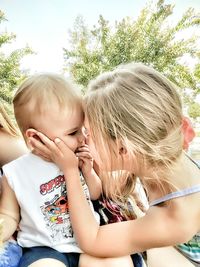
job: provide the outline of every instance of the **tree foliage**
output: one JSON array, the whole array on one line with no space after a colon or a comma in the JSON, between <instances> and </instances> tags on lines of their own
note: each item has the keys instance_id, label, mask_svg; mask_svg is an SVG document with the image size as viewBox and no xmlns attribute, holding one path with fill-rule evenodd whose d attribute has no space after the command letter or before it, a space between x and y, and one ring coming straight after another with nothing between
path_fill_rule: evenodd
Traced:
<instances>
[{"instance_id":1,"label":"tree foliage","mask_svg":"<svg viewBox=\"0 0 200 267\"><path fill-rule=\"evenodd\" d=\"M200 117L200 104L195 102L193 104L192 102L190 106L189 104L188 112L189 116L194 119L197 119L195 118Z\"/></svg>"},{"instance_id":2,"label":"tree foliage","mask_svg":"<svg viewBox=\"0 0 200 267\"><path fill-rule=\"evenodd\" d=\"M120 64L134 61L149 64L164 74L181 88L192 88L195 93L199 90L199 86L197 78L188 66L180 62L181 57L187 55L195 59L200 50L197 44L198 36L193 36L185 38L179 36L184 36L183 32L193 27L199 27L200 23L200 16L190 7L173 26L172 19L174 5L169 4L165 4L164 0L159 0L156 4L148 3L144 9L142 9L136 21L129 17L124 18L122 21L115 23L114 27L110 26L108 21L101 16L99 17L98 24L89 29L84 23L83 18L79 17L75 20L74 28L70 33L70 47L64 48L65 70L71 73L76 82L86 87L89 81L100 73L104 71L110 70ZM197 67L197 75L199 69Z\"/></svg>"},{"instance_id":3,"label":"tree foliage","mask_svg":"<svg viewBox=\"0 0 200 267\"><path fill-rule=\"evenodd\" d=\"M6 55L3 51L3 46L8 44L14 41L16 37L14 34L6 32L0 32L0 100L5 102L10 103L12 98L12 92L25 77L25 73L23 73L20 69L20 60L25 56L34 52L28 47L23 48L12 51L9 55ZM7 20L6 19L4 14L0 9L0 24Z\"/></svg>"}]
</instances>

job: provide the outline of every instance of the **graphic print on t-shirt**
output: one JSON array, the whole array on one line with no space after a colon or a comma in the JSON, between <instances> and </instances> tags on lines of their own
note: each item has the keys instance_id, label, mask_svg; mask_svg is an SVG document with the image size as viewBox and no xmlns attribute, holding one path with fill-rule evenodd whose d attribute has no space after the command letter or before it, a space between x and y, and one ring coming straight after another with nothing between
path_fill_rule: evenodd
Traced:
<instances>
[{"instance_id":1,"label":"graphic print on t-shirt","mask_svg":"<svg viewBox=\"0 0 200 267\"><path fill-rule=\"evenodd\" d=\"M42 206L40 206L45 222L47 229L49 232L53 242L61 240L65 237L68 238L73 238L73 233L70 221L69 215L67 195L65 180L64 175L60 175L40 186L40 194L43 195L42 202Z\"/></svg>"}]
</instances>

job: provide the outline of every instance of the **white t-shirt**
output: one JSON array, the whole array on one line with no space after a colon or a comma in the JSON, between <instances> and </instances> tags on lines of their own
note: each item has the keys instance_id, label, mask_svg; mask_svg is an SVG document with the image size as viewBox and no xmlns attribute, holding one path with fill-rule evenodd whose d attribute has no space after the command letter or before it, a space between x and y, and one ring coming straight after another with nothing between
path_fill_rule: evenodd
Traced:
<instances>
[{"instance_id":1,"label":"white t-shirt","mask_svg":"<svg viewBox=\"0 0 200 267\"><path fill-rule=\"evenodd\" d=\"M21 210L21 219L19 225L20 230L19 230L17 238L18 243L23 247L46 246L53 248L61 252L81 252L75 240L69 216L66 185L64 175L54 163L46 162L39 157L30 153L29 153L3 166L3 171L7 179L10 186L14 191ZM80 177L87 200L92 209L97 220L99 220L98 214L94 211L93 206L90 200L89 191L84 179L80 172Z\"/></svg>"}]
</instances>

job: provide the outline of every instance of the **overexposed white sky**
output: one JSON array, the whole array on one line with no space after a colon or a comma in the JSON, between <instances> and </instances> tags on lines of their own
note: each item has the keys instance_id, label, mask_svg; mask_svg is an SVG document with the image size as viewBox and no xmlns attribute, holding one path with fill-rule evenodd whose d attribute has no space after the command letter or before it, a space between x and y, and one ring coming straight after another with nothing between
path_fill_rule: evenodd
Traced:
<instances>
[{"instance_id":1,"label":"overexposed white sky","mask_svg":"<svg viewBox=\"0 0 200 267\"><path fill-rule=\"evenodd\" d=\"M90 26L96 25L100 14L112 24L117 20L118 21L127 16L134 18L136 19L141 9L145 6L146 0L32 0L0 0L0 8L5 14L8 21L0 24L0 32L6 31L15 33L17 37L15 42L6 46L4 49L5 53L15 49L24 47L28 44L37 54L26 57L22 62L21 67L23 69L29 69L31 73L45 71L50 71L61 72L63 67L63 52L62 48L67 46L68 42L68 30L73 28L73 24L77 15L82 15L87 25ZM173 18L175 20L180 17L188 7L192 7L199 11L200 11L200 0L165 0L166 3L175 3L175 10Z\"/></svg>"}]
</instances>

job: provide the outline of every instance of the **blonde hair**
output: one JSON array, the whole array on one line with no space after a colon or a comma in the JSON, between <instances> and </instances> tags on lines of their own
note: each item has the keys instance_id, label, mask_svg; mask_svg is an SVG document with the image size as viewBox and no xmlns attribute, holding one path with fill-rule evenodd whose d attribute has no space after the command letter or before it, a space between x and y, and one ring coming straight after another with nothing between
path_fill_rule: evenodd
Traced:
<instances>
[{"instance_id":1,"label":"blonde hair","mask_svg":"<svg viewBox=\"0 0 200 267\"><path fill-rule=\"evenodd\" d=\"M52 107L58 106L61 111L67 107L67 109L74 108L78 104L82 105L82 99L76 87L70 82L66 80L63 76L55 74L47 73L33 75L26 79L21 85L16 92L13 100L15 117L19 127L23 135L28 128L34 128L34 122L38 115L40 115L49 111L53 108Z\"/></svg>"},{"instance_id":2,"label":"blonde hair","mask_svg":"<svg viewBox=\"0 0 200 267\"><path fill-rule=\"evenodd\" d=\"M183 137L181 130L182 122L182 110L181 101L176 89L175 85L158 72L152 68L140 63L132 63L120 67L110 72L104 73L99 76L89 84L88 92L85 98L85 112L89 122L92 136L98 151L99 146L106 153L113 159L113 154L112 145L113 141L120 140L124 146L135 158L136 164L140 171L145 170L149 167L155 171L155 180L145 176L148 181L156 184L156 170L169 168L182 153ZM105 179L105 185L107 192L112 192L111 182L117 179ZM166 186L166 178L159 184L164 191L168 190ZM133 174L131 179L137 179ZM102 162L104 157L100 155ZM120 198L120 187L118 190ZM161 177L157 179L161 182ZM144 176L142 180L144 182Z\"/></svg>"},{"instance_id":3,"label":"blonde hair","mask_svg":"<svg viewBox=\"0 0 200 267\"><path fill-rule=\"evenodd\" d=\"M20 133L17 127L14 123L10 117L6 108L6 106L1 103L0 104L0 129L1 129L10 135L14 137L20 137Z\"/></svg>"}]
</instances>

